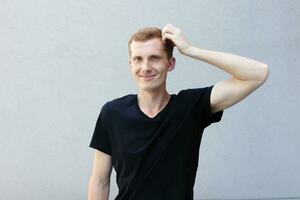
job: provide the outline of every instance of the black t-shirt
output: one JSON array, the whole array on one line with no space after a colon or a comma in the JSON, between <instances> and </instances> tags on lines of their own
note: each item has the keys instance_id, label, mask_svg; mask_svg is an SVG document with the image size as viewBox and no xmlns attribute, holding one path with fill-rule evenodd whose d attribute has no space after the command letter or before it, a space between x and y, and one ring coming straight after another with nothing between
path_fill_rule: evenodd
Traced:
<instances>
[{"instance_id":1,"label":"black t-shirt","mask_svg":"<svg viewBox=\"0 0 300 200\"><path fill-rule=\"evenodd\" d=\"M112 160L113 166L116 172L116 179L119 190L119 192L115 200L193 200L193 190L198 163L199 151L203 130L212 123L220 121L224 112L222 111L212 114L210 104L210 97L211 91L214 85L208 87L184 89L176 94L171 94L171 98L167 104L155 117L151 118L142 112L138 104L137 94L131 94L106 102L101 109L90 144L90 146L112 156Z\"/></svg>"}]
</instances>

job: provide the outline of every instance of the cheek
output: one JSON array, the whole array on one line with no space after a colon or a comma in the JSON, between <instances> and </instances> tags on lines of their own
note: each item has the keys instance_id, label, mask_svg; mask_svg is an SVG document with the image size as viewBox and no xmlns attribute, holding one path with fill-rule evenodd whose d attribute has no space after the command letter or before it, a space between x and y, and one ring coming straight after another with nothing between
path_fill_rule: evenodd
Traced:
<instances>
[{"instance_id":1,"label":"cheek","mask_svg":"<svg viewBox=\"0 0 300 200\"><path fill-rule=\"evenodd\" d=\"M138 67L133 65L131 67L131 71L132 73L136 73L138 71Z\"/></svg>"}]
</instances>

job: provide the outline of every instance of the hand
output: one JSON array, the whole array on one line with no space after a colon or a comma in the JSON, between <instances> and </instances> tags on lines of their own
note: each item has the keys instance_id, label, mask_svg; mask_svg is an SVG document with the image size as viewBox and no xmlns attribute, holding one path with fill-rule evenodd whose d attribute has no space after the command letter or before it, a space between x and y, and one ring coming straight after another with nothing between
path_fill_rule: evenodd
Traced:
<instances>
[{"instance_id":1,"label":"hand","mask_svg":"<svg viewBox=\"0 0 300 200\"><path fill-rule=\"evenodd\" d=\"M186 54L188 50L191 46L189 43L181 30L173 25L169 24L167 24L162 30L162 40L164 44L166 39L170 39L174 44L180 52L180 53L185 54Z\"/></svg>"}]
</instances>

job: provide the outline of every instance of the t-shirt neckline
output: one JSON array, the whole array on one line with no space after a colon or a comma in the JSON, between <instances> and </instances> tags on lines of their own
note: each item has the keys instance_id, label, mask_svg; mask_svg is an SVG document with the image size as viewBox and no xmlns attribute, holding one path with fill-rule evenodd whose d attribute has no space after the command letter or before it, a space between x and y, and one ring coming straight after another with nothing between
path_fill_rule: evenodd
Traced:
<instances>
[{"instance_id":1,"label":"t-shirt neckline","mask_svg":"<svg viewBox=\"0 0 300 200\"><path fill-rule=\"evenodd\" d=\"M138 97L136 93L135 96L135 106L140 116L148 120L154 120L158 118L165 113L170 106L173 100L174 96L174 94L170 94L170 98L168 102L161 111L154 116L155 117L150 117L143 112L140 108L138 102Z\"/></svg>"}]
</instances>

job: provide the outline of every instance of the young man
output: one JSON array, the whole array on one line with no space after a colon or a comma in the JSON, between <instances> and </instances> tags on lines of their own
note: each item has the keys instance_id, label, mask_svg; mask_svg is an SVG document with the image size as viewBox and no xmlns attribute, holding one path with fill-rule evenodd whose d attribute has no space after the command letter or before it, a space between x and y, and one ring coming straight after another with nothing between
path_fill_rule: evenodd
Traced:
<instances>
[{"instance_id":1,"label":"young man","mask_svg":"<svg viewBox=\"0 0 300 200\"><path fill-rule=\"evenodd\" d=\"M89 200L97 199L108 200L110 187L110 178L112 167L116 170L119 192L115 200L193 200L193 188L198 164L199 150L203 130L212 123L220 121L224 110L240 101L264 83L268 77L269 69L266 64L250 59L227 53L207 50L198 48L190 44L180 29L168 23L162 30L150 27L139 30L130 38L129 47L131 72L138 86L138 94L131 94L106 102L103 106L99 115L90 145L95 151L93 170L90 180L88 194ZM172 55L174 45L182 54L211 64L232 75L228 80L224 80L208 87L185 89L176 94L169 94L166 88L166 82L167 74L175 68L175 59Z\"/></svg>"}]
</instances>

